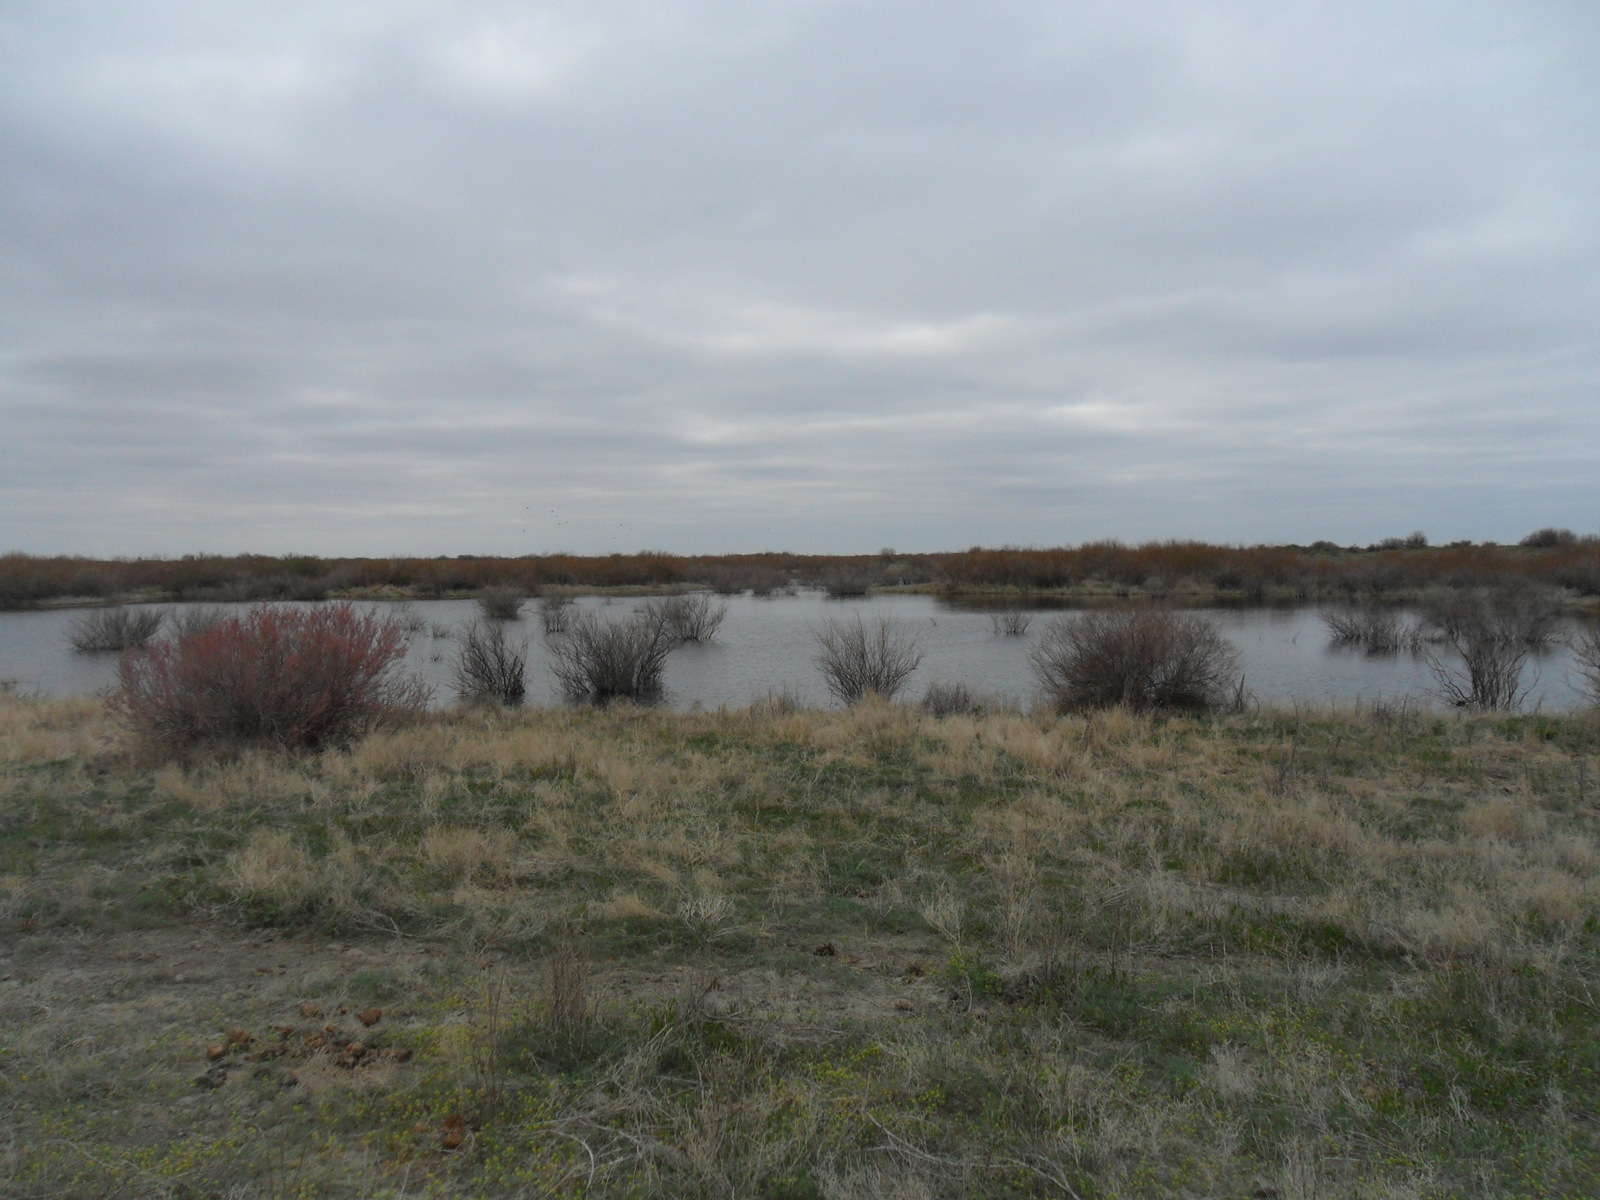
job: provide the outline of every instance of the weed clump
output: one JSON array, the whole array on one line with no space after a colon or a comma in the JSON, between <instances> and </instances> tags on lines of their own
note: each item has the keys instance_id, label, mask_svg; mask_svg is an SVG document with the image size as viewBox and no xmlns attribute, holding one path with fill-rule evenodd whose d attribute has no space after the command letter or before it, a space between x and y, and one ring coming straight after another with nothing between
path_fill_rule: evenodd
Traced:
<instances>
[{"instance_id":1,"label":"weed clump","mask_svg":"<svg viewBox=\"0 0 1600 1200\"><path fill-rule=\"evenodd\" d=\"M1031 656L1047 701L1059 711L1087 708L1122 706L1135 710L1168 709L1203 710L1222 706L1236 683L1237 653L1212 621L1190 615L1136 608L1085 613L1052 621Z\"/></svg>"},{"instance_id":2,"label":"weed clump","mask_svg":"<svg viewBox=\"0 0 1600 1200\"><path fill-rule=\"evenodd\" d=\"M923 659L916 638L897 623L882 618L869 629L858 615L853 621L827 621L817 632L818 652L815 661L833 695L849 705L872 693L888 700L898 693Z\"/></svg>"},{"instance_id":3,"label":"weed clump","mask_svg":"<svg viewBox=\"0 0 1600 1200\"><path fill-rule=\"evenodd\" d=\"M226 748L252 744L311 749L350 742L382 722L421 710L430 698L426 685L397 671L407 640L397 621L344 604L308 610L264 604L195 632L151 643L146 653L124 655L119 668L119 686L110 701L145 750L179 754L201 747Z\"/></svg>"},{"instance_id":4,"label":"weed clump","mask_svg":"<svg viewBox=\"0 0 1600 1200\"><path fill-rule=\"evenodd\" d=\"M73 648L81 652L100 652L119 651L145 646L159 631L164 619L163 611L153 608L129 609L120 605L87 612L74 622L68 635Z\"/></svg>"},{"instance_id":5,"label":"weed clump","mask_svg":"<svg viewBox=\"0 0 1600 1200\"><path fill-rule=\"evenodd\" d=\"M666 659L676 644L672 633L654 610L648 607L621 619L610 619L593 612L580 613L570 621L567 633L551 640L552 669L565 695L572 700L605 704L616 699L649 700L659 697Z\"/></svg>"},{"instance_id":6,"label":"weed clump","mask_svg":"<svg viewBox=\"0 0 1600 1200\"><path fill-rule=\"evenodd\" d=\"M508 637L503 623L479 621L467 626L458 645L454 670L454 686L458 696L465 701L493 701L509 706L521 705L525 697L526 644L512 642Z\"/></svg>"}]
</instances>

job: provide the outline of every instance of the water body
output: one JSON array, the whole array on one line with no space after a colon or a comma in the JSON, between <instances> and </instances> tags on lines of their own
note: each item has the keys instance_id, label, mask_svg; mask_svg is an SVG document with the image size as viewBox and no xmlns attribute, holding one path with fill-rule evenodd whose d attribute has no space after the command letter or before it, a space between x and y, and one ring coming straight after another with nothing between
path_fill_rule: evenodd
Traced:
<instances>
[{"instance_id":1,"label":"water body","mask_svg":"<svg viewBox=\"0 0 1600 1200\"><path fill-rule=\"evenodd\" d=\"M807 705L833 703L814 663L816 630L824 621L890 618L915 635L924 658L908 683L906 695L918 698L932 681L960 682L977 691L1026 707L1037 691L1028 656L1048 622L1062 615L1059 609L1034 609L1031 627L1024 637L994 635L988 610L930 596L893 595L843 601L804 591L795 596L719 598L729 610L714 642L675 649L667 662L665 702L677 708L742 707L773 692L786 692ZM1193 610L1214 620L1238 651L1247 689L1264 704L1354 705L1408 698L1422 704L1437 704L1435 675L1427 660L1405 654L1384 657L1330 644L1316 606L1279 608L1217 608ZM67 641L70 627L85 609L0 613L0 680L21 693L54 696L92 694L114 685L117 655L76 653ZM437 703L450 703L454 635L479 614L472 600L413 601L406 607L424 623L411 637L405 665L435 686ZM1569 646L1561 643L1529 662L1526 710L1566 711L1585 703ZM509 627L527 642L530 704L560 704L535 607L529 603L524 619ZM624 615L643 601L581 596L576 607ZM365 605L380 611L397 611L398 604L371 601Z\"/></svg>"}]
</instances>

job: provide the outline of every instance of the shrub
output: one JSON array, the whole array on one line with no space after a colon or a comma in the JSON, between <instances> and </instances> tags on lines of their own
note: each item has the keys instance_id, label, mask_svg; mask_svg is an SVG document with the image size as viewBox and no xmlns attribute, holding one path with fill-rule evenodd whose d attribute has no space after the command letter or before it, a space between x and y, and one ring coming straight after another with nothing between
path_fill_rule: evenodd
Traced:
<instances>
[{"instance_id":1,"label":"shrub","mask_svg":"<svg viewBox=\"0 0 1600 1200\"><path fill-rule=\"evenodd\" d=\"M1332 639L1337 642L1360 646L1372 654L1394 654L1403 649L1416 649L1421 640L1421 630L1414 624L1404 620L1393 610L1370 604L1323 612L1322 620Z\"/></svg>"},{"instance_id":2,"label":"shrub","mask_svg":"<svg viewBox=\"0 0 1600 1200\"><path fill-rule=\"evenodd\" d=\"M1459 661L1452 665L1433 655L1429 660L1441 698L1454 706L1490 709L1516 709L1525 693L1521 676L1532 652L1554 640L1561 612L1552 594L1537 589L1514 586L1466 590L1431 597L1424 603L1428 621L1435 633L1433 638L1455 653Z\"/></svg>"},{"instance_id":3,"label":"shrub","mask_svg":"<svg viewBox=\"0 0 1600 1200\"><path fill-rule=\"evenodd\" d=\"M1578 544L1578 537L1573 531L1563 528L1547 527L1535 531L1521 538L1518 545L1525 548L1552 548L1572 546Z\"/></svg>"},{"instance_id":4,"label":"shrub","mask_svg":"<svg viewBox=\"0 0 1600 1200\"><path fill-rule=\"evenodd\" d=\"M227 611L219 606L201 604L184 606L172 612L172 625L176 636L181 637L192 635L208 629L227 618Z\"/></svg>"},{"instance_id":5,"label":"shrub","mask_svg":"<svg viewBox=\"0 0 1600 1200\"><path fill-rule=\"evenodd\" d=\"M482 589L477 596L477 602L484 618L491 620L506 621L520 619L522 608L525 602L524 597L515 589L502 586L493 586Z\"/></svg>"},{"instance_id":6,"label":"shrub","mask_svg":"<svg viewBox=\"0 0 1600 1200\"><path fill-rule=\"evenodd\" d=\"M526 643L513 643L509 640L503 623L477 621L467 627L458 645L454 670L454 686L458 696L464 700L491 700L510 706L520 705L525 698Z\"/></svg>"},{"instance_id":7,"label":"shrub","mask_svg":"<svg viewBox=\"0 0 1600 1200\"><path fill-rule=\"evenodd\" d=\"M831 598L848 598L868 595L871 583L871 579L866 569L854 564L840 564L824 572L820 580L821 585Z\"/></svg>"},{"instance_id":8,"label":"shrub","mask_svg":"<svg viewBox=\"0 0 1600 1200\"><path fill-rule=\"evenodd\" d=\"M934 681L928 686L921 703L924 710L937 719L955 715L973 715L981 713L984 709L983 703L966 684L959 682Z\"/></svg>"},{"instance_id":9,"label":"shrub","mask_svg":"<svg viewBox=\"0 0 1600 1200\"><path fill-rule=\"evenodd\" d=\"M1520 678L1532 648L1523 642L1479 635L1459 638L1452 643L1460 659L1459 666L1451 667L1436 657L1430 659L1429 664L1435 675L1440 695L1445 701L1458 707L1508 710L1516 708L1525 694Z\"/></svg>"},{"instance_id":10,"label":"shrub","mask_svg":"<svg viewBox=\"0 0 1600 1200\"><path fill-rule=\"evenodd\" d=\"M1591 627L1580 635L1574 647L1575 657L1579 672L1585 682L1585 688L1591 703L1600 706L1600 627Z\"/></svg>"},{"instance_id":11,"label":"shrub","mask_svg":"<svg viewBox=\"0 0 1600 1200\"><path fill-rule=\"evenodd\" d=\"M423 683L397 673L407 640L397 622L341 603L308 611L264 604L195 632L152 643L147 653L123 655L113 705L147 749L179 753L197 747L257 743L293 748L313 748L348 742L383 721L422 709L430 697Z\"/></svg>"},{"instance_id":12,"label":"shrub","mask_svg":"<svg viewBox=\"0 0 1600 1200\"><path fill-rule=\"evenodd\" d=\"M1212 620L1151 609L1118 609L1059 618L1049 624L1031 658L1047 699L1058 710L1122 705L1137 710L1160 709L1205 709L1224 705L1236 687L1237 653Z\"/></svg>"},{"instance_id":13,"label":"shrub","mask_svg":"<svg viewBox=\"0 0 1600 1200\"><path fill-rule=\"evenodd\" d=\"M657 614L647 607L625 618L609 618L593 612L578 613L569 624L568 633L551 641L552 670L568 698L603 703L620 698L648 700L659 696L666 658L677 643Z\"/></svg>"},{"instance_id":14,"label":"shrub","mask_svg":"<svg viewBox=\"0 0 1600 1200\"><path fill-rule=\"evenodd\" d=\"M1536 648L1548 645L1559 631L1561 609L1555 595L1548 590L1528 586L1506 585L1495 587L1430 592L1423 600L1424 619L1438 641L1457 643L1476 639L1520 643Z\"/></svg>"},{"instance_id":15,"label":"shrub","mask_svg":"<svg viewBox=\"0 0 1600 1200\"><path fill-rule=\"evenodd\" d=\"M991 627L995 636L1022 636L1026 634L1031 624L1031 614L1018 610L1005 610L990 614Z\"/></svg>"},{"instance_id":16,"label":"shrub","mask_svg":"<svg viewBox=\"0 0 1600 1200\"><path fill-rule=\"evenodd\" d=\"M574 601L571 596L560 592L549 592L540 597L538 607L544 633L548 635L566 632Z\"/></svg>"},{"instance_id":17,"label":"shrub","mask_svg":"<svg viewBox=\"0 0 1600 1200\"><path fill-rule=\"evenodd\" d=\"M164 618L162 610L151 608L132 609L116 606L91 611L81 616L73 623L68 636L73 647L80 652L120 651L144 646L158 633Z\"/></svg>"},{"instance_id":18,"label":"shrub","mask_svg":"<svg viewBox=\"0 0 1600 1200\"><path fill-rule=\"evenodd\" d=\"M869 629L858 615L853 621L827 621L816 633L819 649L815 660L834 696L846 703L854 703L870 693L892 699L920 663L922 656L914 636L892 621L880 620Z\"/></svg>"},{"instance_id":19,"label":"shrub","mask_svg":"<svg viewBox=\"0 0 1600 1200\"><path fill-rule=\"evenodd\" d=\"M699 643L712 641L727 613L727 605L714 603L709 594L699 593L694 595L674 596L658 601L652 606L657 619L663 623L671 637L679 643Z\"/></svg>"}]
</instances>

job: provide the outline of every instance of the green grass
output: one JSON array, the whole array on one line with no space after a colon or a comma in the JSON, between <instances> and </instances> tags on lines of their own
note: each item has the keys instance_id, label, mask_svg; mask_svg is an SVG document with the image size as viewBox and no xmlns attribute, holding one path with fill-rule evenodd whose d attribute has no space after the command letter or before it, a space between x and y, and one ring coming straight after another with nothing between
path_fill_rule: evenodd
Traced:
<instances>
[{"instance_id":1,"label":"green grass","mask_svg":"<svg viewBox=\"0 0 1600 1200\"><path fill-rule=\"evenodd\" d=\"M953 717L873 705L845 713L676 714L630 710L450 715L315 757L259 756L155 768L124 758L100 709L0 699L0 1174L10 1196L1038 1196L1531 1197L1600 1195L1600 830L1593 798L1577 794L1600 749L1595 719L1270 712L1212 719Z\"/></svg>"}]
</instances>

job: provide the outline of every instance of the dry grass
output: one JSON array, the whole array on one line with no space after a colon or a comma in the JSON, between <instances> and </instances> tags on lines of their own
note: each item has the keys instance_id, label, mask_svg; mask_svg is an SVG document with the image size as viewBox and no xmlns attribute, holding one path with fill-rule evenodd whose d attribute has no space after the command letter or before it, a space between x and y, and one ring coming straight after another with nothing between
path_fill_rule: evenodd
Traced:
<instances>
[{"instance_id":1,"label":"dry grass","mask_svg":"<svg viewBox=\"0 0 1600 1200\"><path fill-rule=\"evenodd\" d=\"M16 1196L205 1194L747 1196L1589 1195L1600 1178L1593 1134L1600 1117L1600 832L1592 780L1600 732L1592 717L1323 713L1156 717L1115 710L1054 718L1010 712L944 716L870 699L845 710L682 714L636 709L453 712L312 756L265 753L146 772L121 760L99 707L0 699L0 775L5 791L0 890L0 984L4 1171ZM380 1002L390 1042L413 1053L352 1067L344 1043L251 1062L277 1024L333 1026ZM172 982L173 967L118 958L179 932L215 942L193 969L216 983ZM198 1088L207 1047L237 1024L257 1040L220 1058L232 1081ZM368 968L327 947L354 937ZM326 1014L309 1023L295 1014L308 994Z\"/></svg>"}]
</instances>

